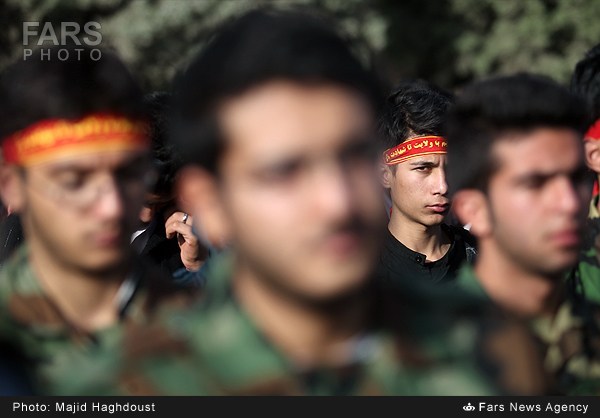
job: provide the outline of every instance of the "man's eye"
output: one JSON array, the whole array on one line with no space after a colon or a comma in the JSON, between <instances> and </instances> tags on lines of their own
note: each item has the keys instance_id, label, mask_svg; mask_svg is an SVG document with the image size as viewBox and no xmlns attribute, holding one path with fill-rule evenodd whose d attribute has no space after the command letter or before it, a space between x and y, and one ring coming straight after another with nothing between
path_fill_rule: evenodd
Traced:
<instances>
[{"instance_id":1,"label":"man's eye","mask_svg":"<svg viewBox=\"0 0 600 418\"><path fill-rule=\"evenodd\" d=\"M414 170L421 172L430 172L432 168L428 166L417 166L419 167L415 167Z\"/></svg>"},{"instance_id":2,"label":"man's eye","mask_svg":"<svg viewBox=\"0 0 600 418\"><path fill-rule=\"evenodd\" d=\"M546 179L541 177L534 177L529 179L524 182L524 186L530 189L538 189L542 187L546 183Z\"/></svg>"},{"instance_id":3,"label":"man's eye","mask_svg":"<svg viewBox=\"0 0 600 418\"><path fill-rule=\"evenodd\" d=\"M285 180L293 178L300 170L300 165L295 163L288 164L284 164L277 166L272 167L265 171L264 177L269 180Z\"/></svg>"},{"instance_id":4,"label":"man's eye","mask_svg":"<svg viewBox=\"0 0 600 418\"><path fill-rule=\"evenodd\" d=\"M82 176L70 176L59 180L59 184L63 189L75 191L81 188L85 185L85 178Z\"/></svg>"}]
</instances>

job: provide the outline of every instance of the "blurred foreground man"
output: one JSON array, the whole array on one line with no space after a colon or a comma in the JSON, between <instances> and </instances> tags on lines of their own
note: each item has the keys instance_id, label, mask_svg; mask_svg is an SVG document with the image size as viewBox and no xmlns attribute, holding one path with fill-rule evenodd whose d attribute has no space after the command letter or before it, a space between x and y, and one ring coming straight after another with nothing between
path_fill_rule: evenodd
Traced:
<instances>
[{"instance_id":1,"label":"blurred foreground man","mask_svg":"<svg viewBox=\"0 0 600 418\"><path fill-rule=\"evenodd\" d=\"M295 14L253 12L226 26L190 66L178 84L177 98L179 131L184 155L193 163L181 172L181 197L207 237L230 245L230 251L215 260L209 273L205 301L194 310L165 317L173 340L163 343L161 351L143 346L124 361L142 393L193 394L311 394L334 395L371 394L434 395L498 394L494 379L507 383L502 389L511 392L539 393L535 374L520 332L501 333L486 341L492 329L471 321L459 320L424 300L411 300L406 294L382 293L371 277L375 269L386 219L378 180L374 120L379 97L377 83L352 55L346 44L323 23ZM512 376L517 363L523 364L521 381ZM502 352L495 344L511 346L511 352ZM493 379L481 370L495 370ZM494 331L507 329L498 324Z\"/></svg>"},{"instance_id":2,"label":"blurred foreground man","mask_svg":"<svg viewBox=\"0 0 600 418\"><path fill-rule=\"evenodd\" d=\"M545 357L545 366L561 393L599 394L600 385L600 342L597 323L600 311L592 311L570 281L566 284L565 276L577 262L590 194L591 179L585 165L582 140L588 119L585 104L566 90L548 79L526 75L518 75L479 82L465 89L449 116L448 131L449 154L448 175L455 210L462 222L471 224L471 232L478 238L479 252L475 267L464 266L457 279L459 284L493 303L505 313L526 319L538 341L539 348Z\"/></svg>"},{"instance_id":3,"label":"blurred foreground man","mask_svg":"<svg viewBox=\"0 0 600 418\"><path fill-rule=\"evenodd\" d=\"M74 50L68 60L43 60L32 58L18 62L6 70L0 81L0 137L2 141L2 167L0 179L2 198L20 216L27 241L3 268L0 277L0 336L17 346L27 363L36 394L96 394L116 392L115 375L107 371L116 358L116 343L125 327L130 332L140 322L144 321L151 305L169 294L160 280L150 275L132 258L133 250L129 244L147 189L153 182L141 91L119 59L106 51L97 62L84 53L79 61Z\"/></svg>"}]
</instances>

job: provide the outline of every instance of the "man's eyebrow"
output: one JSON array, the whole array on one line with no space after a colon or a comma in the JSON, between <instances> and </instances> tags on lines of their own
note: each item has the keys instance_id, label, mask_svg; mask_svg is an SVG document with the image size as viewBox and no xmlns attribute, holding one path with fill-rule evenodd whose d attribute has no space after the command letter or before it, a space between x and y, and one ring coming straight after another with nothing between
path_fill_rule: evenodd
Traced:
<instances>
[{"instance_id":1,"label":"man's eyebrow","mask_svg":"<svg viewBox=\"0 0 600 418\"><path fill-rule=\"evenodd\" d=\"M93 170L94 168L88 165L73 162L61 164L52 167L48 170L50 175L55 175L71 171L84 172L88 172Z\"/></svg>"},{"instance_id":2,"label":"man's eyebrow","mask_svg":"<svg viewBox=\"0 0 600 418\"><path fill-rule=\"evenodd\" d=\"M69 171L88 172L98 169L96 162L76 161L69 161L62 163L57 163L49 169L50 174L54 175ZM123 160L119 165L114 168L116 170L120 170L128 168L144 162L148 159L146 154L142 154L140 155L133 155Z\"/></svg>"},{"instance_id":3,"label":"man's eyebrow","mask_svg":"<svg viewBox=\"0 0 600 418\"><path fill-rule=\"evenodd\" d=\"M438 163L430 161L424 160L413 160L415 161L411 161L410 164L412 166L420 166L435 167L439 164Z\"/></svg>"},{"instance_id":4,"label":"man's eyebrow","mask_svg":"<svg viewBox=\"0 0 600 418\"><path fill-rule=\"evenodd\" d=\"M533 179L538 180L546 180L558 176L566 176L570 177L580 175L588 171L586 166L580 166L574 169L566 170L538 171L534 171L523 174L516 177L516 182L528 181Z\"/></svg>"}]
</instances>

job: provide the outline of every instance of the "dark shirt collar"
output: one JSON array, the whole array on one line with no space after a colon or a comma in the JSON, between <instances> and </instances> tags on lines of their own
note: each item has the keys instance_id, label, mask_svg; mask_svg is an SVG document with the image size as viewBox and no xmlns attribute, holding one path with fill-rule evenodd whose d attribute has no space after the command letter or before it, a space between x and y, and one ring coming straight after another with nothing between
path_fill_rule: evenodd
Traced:
<instances>
[{"instance_id":1,"label":"dark shirt collar","mask_svg":"<svg viewBox=\"0 0 600 418\"><path fill-rule=\"evenodd\" d=\"M443 257L434 261L428 261L425 254L414 251L407 247L392 235L388 228L386 231L386 239L385 246L397 256L423 266L434 267L437 265L446 265L451 254L453 253L456 241L452 233L446 225L442 224L441 226L444 233L451 241L450 247Z\"/></svg>"},{"instance_id":2,"label":"dark shirt collar","mask_svg":"<svg viewBox=\"0 0 600 418\"><path fill-rule=\"evenodd\" d=\"M454 233L449 226L442 224L442 229L446 235L450 237L451 241L450 247L444 256L438 260L429 262L424 254L411 250L395 238L388 229L386 230L385 241L377 276L387 282L396 282L404 280L424 280L436 283L445 282L451 280L459 266L467 259L466 245L459 235Z\"/></svg>"}]
</instances>

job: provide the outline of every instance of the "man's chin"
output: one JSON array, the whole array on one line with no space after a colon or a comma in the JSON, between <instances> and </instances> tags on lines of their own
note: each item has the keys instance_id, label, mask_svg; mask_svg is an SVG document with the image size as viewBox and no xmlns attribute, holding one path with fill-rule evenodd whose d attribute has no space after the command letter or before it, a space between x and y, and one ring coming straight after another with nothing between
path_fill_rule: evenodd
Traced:
<instances>
[{"instance_id":1,"label":"man's chin","mask_svg":"<svg viewBox=\"0 0 600 418\"><path fill-rule=\"evenodd\" d=\"M100 254L96 254L92 257L87 258L81 265L82 269L92 274L102 274L119 270L127 263L129 253L121 251L119 252L104 252Z\"/></svg>"},{"instance_id":2,"label":"man's chin","mask_svg":"<svg viewBox=\"0 0 600 418\"><path fill-rule=\"evenodd\" d=\"M576 266L578 261L578 251L573 254L561 254L549 259L552 260L552 264L545 266L544 273L549 276L554 277L562 277Z\"/></svg>"},{"instance_id":3,"label":"man's chin","mask_svg":"<svg viewBox=\"0 0 600 418\"><path fill-rule=\"evenodd\" d=\"M443 223L446 217L445 215L437 214L431 214L421 219L420 222L423 225L427 227L433 227L437 225L439 225Z\"/></svg>"},{"instance_id":4,"label":"man's chin","mask_svg":"<svg viewBox=\"0 0 600 418\"><path fill-rule=\"evenodd\" d=\"M297 294L300 300L303 300L303 303L318 309L328 309L336 306L341 307L341 305L357 298L364 294L369 282L365 281L343 286L336 287L315 289Z\"/></svg>"},{"instance_id":5,"label":"man's chin","mask_svg":"<svg viewBox=\"0 0 600 418\"><path fill-rule=\"evenodd\" d=\"M324 269L316 273L313 280L307 281L304 293L308 294L316 300L321 300L336 299L340 297L354 292L358 289L364 287L370 280L374 271L370 266L362 265L351 266L346 265L333 269Z\"/></svg>"}]
</instances>

